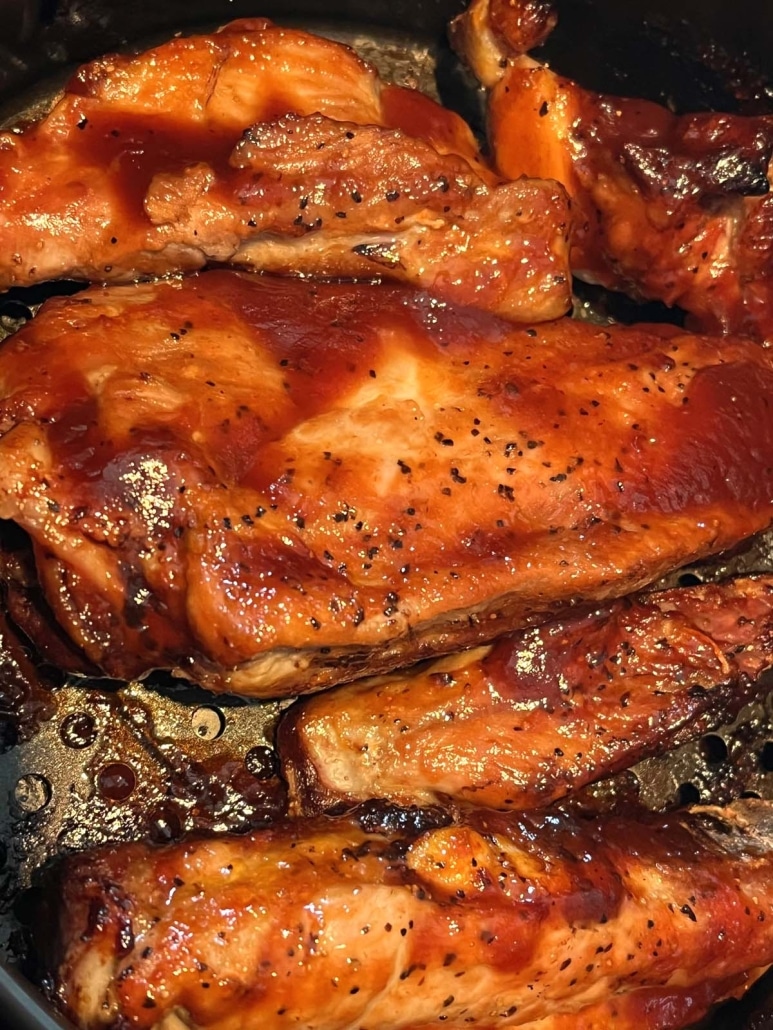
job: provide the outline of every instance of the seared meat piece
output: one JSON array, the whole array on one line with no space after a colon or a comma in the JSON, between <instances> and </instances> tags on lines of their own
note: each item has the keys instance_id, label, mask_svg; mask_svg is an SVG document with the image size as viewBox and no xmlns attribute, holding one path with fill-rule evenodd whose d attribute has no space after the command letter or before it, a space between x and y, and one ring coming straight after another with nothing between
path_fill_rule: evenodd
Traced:
<instances>
[{"instance_id":1,"label":"seared meat piece","mask_svg":"<svg viewBox=\"0 0 773 1030\"><path fill-rule=\"evenodd\" d=\"M216 260L278 272L294 271L328 276L369 278L380 273L427 288L446 299L478 306L515 320L550 319L565 313L572 297L568 269L569 212L564 191L554 184L528 179L488 188L458 155L440 157L430 144L399 132L312 116L305 118L291 116L249 130L232 153L229 171L220 175L202 163L153 178L144 201L146 216L172 239L194 241L198 252Z\"/></svg>"},{"instance_id":2,"label":"seared meat piece","mask_svg":"<svg viewBox=\"0 0 773 1030\"><path fill-rule=\"evenodd\" d=\"M450 22L449 33L452 46L463 56L481 83L488 88L493 87L502 76L509 57L526 53L543 43L555 26L557 17L551 0L472 0L468 8Z\"/></svg>"},{"instance_id":3,"label":"seared meat piece","mask_svg":"<svg viewBox=\"0 0 773 1030\"><path fill-rule=\"evenodd\" d=\"M773 361L767 351L747 341L694 337L669 326L604 329L571 320L524 328L396 286L333 285L215 271L185 280L91 290L51 302L0 349L0 517L16 521L32 537L40 582L56 617L86 654L109 675L128 679L167 666L214 689L270 696L325 686L487 641L513 628L544 621L574 604L624 595L685 562L725 549L766 527L773 517Z\"/></svg>"},{"instance_id":4,"label":"seared meat piece","mask_svg":"<svg viewBox=\"0 0 773 1030\"><path fill-rule=\"evenodd\" d=\"M563 315L572 301L568 263L568 203L564 189L554 183L498 184L481 163L471 131L460 118L417 92L383 84L374 70L343 45L255 20L235 22L213 35L175 39L141 55L106 57L79 70L48 117L21 132L0 134L0 289L60 277L113 281L199 269L211 260L292 273L399 278L433 289L442 297L481 306L518 320L547 319Z\"/></svg>"},{"instance_id":5,"label":"seared meat piece","mask_svg":"<svg viewBox=\"0 0 773 1030\"><path fill-rule=\"evenodd\" d=\"M292 706L280 725L279 740L295 808L309 812L347 802L383 797L401 804L429 805L450 799L504 809L529 809L545 805L588 783L618 771L733 718L755 690L756 678L773 664L773 576L640 595L501 639L497 643L435 662L418 669L326 692Z\"/></svg>"},{"instance_id":6,"label":"seared meat piece","mask_svg":"<svg viewBox=\"0 0 773 1030\"><path fill-rule=\"evenodd\" d=\"M193 841L157 850L142 844L117 846L67 860L62 872L56 993L65 1012L82 1028L118 1027L276 1028L298 1025L314 1030L355 1027L422 1028L443 1023L450 1026L571 1028L618 1026L627 1030L674 1030L701 1017L713 1002L744 989L773 958L773 814L765 802L745 802L729 808L658 817L577 819L561 814L530 818L478 811L463 822L407 839L364 833L349 819L292 823L241 837Z\"/></svg>"},{"instance_id":7,"label":"seared meat piece","mask_svg":"<svg viewBox=\"0 0 773 1030\"><path fill-rule=\"evenodd\" d=\"M497 168L505 176L537 175L556 178L568 189L574 205L571 263L575 275L641 299L653 299L684 308L691 316L691 324L707 332L747 333L761 340L773 339L773 198L770 192L769 168L773 145L773 118L734 116L710 113L677 116L657 104L590 93L525 57L511 64L489 96L489 127Z\"/></svg>"},{"instance_id":8,"label":"seared meat piece","mask_svg":"<svg viewBox=\"0 0 773 1030\"><path fill-rule=\"evenodd\" d=\"M469 9L452 23L451 40L483 84L489 88L489 132L497 170L505 177L541 176L564 184L573 201L572 270L580 278L625 293L638 300L658 300L688 311L691 326L706 332L746 333L764 341L773 337L773 196L770 192L773 118L736 116L712 113L677 115L655 103L591 93L523 55L544 40L557 20L550 3L539 0L474 0Z\"/></svg>"}]
</instances>

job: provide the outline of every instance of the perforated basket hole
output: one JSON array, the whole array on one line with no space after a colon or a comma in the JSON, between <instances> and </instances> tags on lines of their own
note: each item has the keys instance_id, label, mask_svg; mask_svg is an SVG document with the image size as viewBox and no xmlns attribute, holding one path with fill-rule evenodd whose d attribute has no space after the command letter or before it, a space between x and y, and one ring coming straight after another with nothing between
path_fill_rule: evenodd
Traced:
<instances>
[{"instance_id":1,"label":"perforated basket hole","mask_svg":"<svg viewBox=\"0 0 773 1030\"><path fill-rule=\"evenodd\" d=\"M16 806L19 811L26 815L32 814L41 810L49 804L52 796L51 784L46 777L31 772L19 778L14 787L13 798Z\"/></svg>"},{"instance_id":2,"label":"perforated basket hole","mask_svg":"<svg viewBox=\"0 0 773 1030\"><path fill-rule=\"evenodd\" d=\"M170 843L181 838L184 832L185 822L184 813L173 802L159 804L148 813L147 824L147 834L151 842L161 845Z\"/></svg>"},{"instance_id":3,"label":"perforated basket hole","mask_svg":"<svg viewBox=\"0 0 773 1030\"><path fill-rule=\"evenodd\" d=\"M680 587L690 587L699 585L703 583L703 581L699 576L692 572L685 572L678 577L677 582Z\"/></svg>"},{"instance_id":4,"label":"perforated basket hole","mask_svg":"<svg viewBox=\"0 0 773 1030\"><path fill-rule=\"evenodd\" d=\"M127 800L135 790L136 784L136 775L131 766L121 762L114 762L103 766L99 771L96 778L97 788L100 794L109 801L119 802Z\"/></svg>"},{"instance_id":5,"label":"perforated basket hole","mask_svg":"<svg viewBox=\"0 0 773 1030\"><path fill-rule=\"evenodd\" d=\"M97 737L97 730L95 720L91 714L82 711L72 713L65 717L60 726L60 736L63 743L68 747L75 749L83 749L92 745Z\"/></svg>"},{"instance_id":6,"label":"perforated basket hole","mask_svg":"<svg viewBox=\"0 0 773 1030\"><path fill-rule=\"evenodd\" d=\"M678 786L676 797L677 804L681 807L696 804L700 802L701 798L699 789L692 782L684 782Z\"/></svg>"},{"instance_id":7,"label":"perforated basket hole","mask_svg":"<svg viewBox=\"0 0 773 1030\"><path fill-rule=\"evenodd\" d=\"M191 725L195 734L203 740L214 740L219 738L225 730L226 719L222 710L214 706L198 706L191 715Z\"/></svg>"},{"instance_id":8,"label":"perforated basket hole","mask_svg":"<svg viewBox=\"0 0 773 1030\"><path fill-rule=\"evenodd\" d=\"M728 759L728 748L724 739L719 734L707 734L701 739L700 746L700 753L708 765L716 767Z\"/></svg>"}]
</instances>

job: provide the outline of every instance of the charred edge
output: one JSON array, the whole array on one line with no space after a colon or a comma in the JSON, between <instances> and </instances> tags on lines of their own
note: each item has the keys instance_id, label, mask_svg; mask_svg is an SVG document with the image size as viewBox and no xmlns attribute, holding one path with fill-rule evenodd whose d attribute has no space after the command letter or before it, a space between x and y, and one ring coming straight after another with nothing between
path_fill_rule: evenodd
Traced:
<instances>
[{"instance_id":1,"label":"charred edge","mask_svg":"<svg viewBox=\"0 0 773 1030\"><path fill-rule=\"evenodd\" d=\"M352 248L352 252L375 264L391 269L402 268L402 263L393 243L366 243L357 245Z\"/></svg>"},{"instance_id":2,"label":"charred edge","mask_svg":"<svg viewBox=\"0 0 773 1030\"><path fill-rule=\"evenodd\" d=\"M450 824L453 820L452 813L438 806L423 807L414 805L405 807L395 804L384 799L370 799L357 806L352 812L354 818L365 833L393 835L412 840L424 833Z\"/></svg>"}]
</instances>

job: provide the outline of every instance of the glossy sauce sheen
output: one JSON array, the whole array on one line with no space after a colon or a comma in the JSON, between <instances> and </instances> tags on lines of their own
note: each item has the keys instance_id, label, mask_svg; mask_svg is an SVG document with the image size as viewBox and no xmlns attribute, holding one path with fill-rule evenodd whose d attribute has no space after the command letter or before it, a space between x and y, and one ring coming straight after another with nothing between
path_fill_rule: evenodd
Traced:
<instances>
[{"instance_id":1,"label":"glossy sauce sheen","mask_svg":"<svg viewBox=\"0 0 773 1030\"><path fill-rule=\"evenodd\" d=\"M769 525L773 512L773 370L768 352L744 340L705 340L668 327L602 328L572 321L522 328L395 286L320 285L216 271L178 282L98 289L50 303L0 350L0 517L16 520L33 538L39 578L56 616L90 658L110 674L127 679L156 667L173 667L213 688L268 696L326 685L486 640L584 602L623 595L686 561L726 548Z\"/></svg>"},{"instance_id":2,"label":"glossy sauce sheen","mask_svg":"<svg viewBox=\"0 0 773 1030\"><path fill-rule=\"evenodd\" d=\"M418 92L382 83L374 70L343 45L256 19L234 22L212 35L178 38L136 56L109 56L80 68L47 118L21 131L0 134L0 288L63 277L112 282L197 269L214 261L287 273L405 280L459 302L470 303L520 321L564 315L571 302L568 250L569 211L565 191L554 182L499 183L481 162L473 136L464 121Z\"/></svg>"},{"instance_id":3,"label":"glossy sauce sheen","mask_svg":"<svg viewBox=\"0 0 773 1030\"><path fill-rule=\"evenodd\" d=\"M594 94L524 57L508 66L492 90L489 103L489 130L498 170L505 176L538 175L555 178L565 186L573 199L572 268L578 276L639 299L657 300L686 309L695 326L707 332L746 333L764 341L773 338L773 197L770 192L769 165L773 148L773 118L706 113L678 116L652 102Z\"/></svg>"},{"instance_id":4,"label":"glossy sauce sheen","mask_svg":"<svg viewBox=\"0 0 773 1030\"><path fill-rule=\"evenodd\" d=\"M773 581L769 576L640 595L500 639L495 644L440 660L419 668L325 692L292 706L279 726L279 743L296 810L312 811L369 798L385 798L403 805L427 805L457 801L511 810L538 808L659 751L663 751L733 718L755 690L756 678L773 664Z\"/></svg>"},{"instance_id":5,"label":"glossy sauce sheen","mask_svg":"<svg viewBox=\"0 0 773 1030\"><path fill-rule=\"evenodd\" d=\"M60 883L62 899L54 980L63 1009L83 1028L199 1027L214 1030L301 1025L309 1030L422 1028L435 1025L595 1030L614 1025L629 1030L675 1030L699 1019L713 1002L743 990L773 958L773 889L770 805L750 802L712 813L584 821L557 814L530 819L480 811L457 824L407 838L364 834L352 820L300 821L241 837L194 841L158 850L141 844L113 847L66 861Z\"/></svg>"},{"instance_id":6,"label":"glossy sauce sheen","mask_svg":"<svg viewBox=\"0 0 773 1030\"><path fill-rule=\"evenodd\" d=\"M551 0L472 0L468 7L449 24L449 35L452 46L463 57L479 80L486 87L494 86L502 76L508 57L528 52L544 43L556 24L557 13Z\"/></svg>"}]
</instances>

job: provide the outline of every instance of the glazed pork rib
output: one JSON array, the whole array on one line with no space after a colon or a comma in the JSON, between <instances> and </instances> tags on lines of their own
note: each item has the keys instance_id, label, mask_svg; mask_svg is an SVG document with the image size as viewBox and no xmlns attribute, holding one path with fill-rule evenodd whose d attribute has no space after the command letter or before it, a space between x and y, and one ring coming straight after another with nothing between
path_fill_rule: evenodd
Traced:
<instances>
[{"instance_id":1,"label":"glazed pork rib","mask_svg":"<svg viewBox=\"0 0 773 1030\"><path fill-rule=\"evenodd\" d=\"M743 704L758 691L757 677L773 665L773 577L764 576L641 595L506 637L486 647L439 660L420 668L324 692L291 706L279 727L278 743L295 810L310 812L379 797L405 806L460 802L514 811L542 807L590 783L734 719Z\"/></svg>"},{"instance_id":2,"label":"glazed pork rib","mask_svg":"<svg viewBox=\"0 0 773 1030\"><path fill-rule=\"evenodd\" d=\"M768 526L773 516L773 363L767 351L746 340L713 341L666 326L606 329L570 320L524 328L469 309L455 309L401 286L334 285L216 270L181 281L88 290L72 298L52 300L0 350L0 517L14 521L32 537L40 584L60 624L103 672L124 679L169 667L213 689L267 696L310 690L491 640L507 630L538 623L571 607L634 592L674 567L730 547Z\"/></svg>"},{"instance_id":3,"label":"glazed pork rib","mask_svg":"<svg viewBox=\"0 0 773 1030\"><path fill-rule=\"evenodd\" d=\"M483 32L474 46L472 25L494 19L501 0L476 0L451 38L490 91L488 107L489 132L497 170L508 179L531 175L556 179L566 187L573 201L573 228L570 261L575 275L640 300L658 300L689 312L691 325L705 332L747 333L763 341L773 336L773 194L770 189L773 148L773 118L707 113L677 115L656 103L593 93L522 54L530 40L514 29L493 35ZM527 18L534 7L532 0L519 0L508 6L511 19Z\"/></svg>"},{"instance_id":4,"label":"glazed pork rib","mask_svg":"<svg viewBox=\"0 0 773 1030\"><path fill-rule=\"evenodd\" d=\"M191 841L158 850L143 844L117 846L69 859L62 870L55 989L64 1011L84 1030L103 1028L234 1030L247 1026L390 1030L436 1026L527 1027L543 1030L596 1030L613 1025L625 1030L675 1030L699 1019L714 1002L742 991L773 958L773 821L770 804L750 801L729 808L639 819L610 817L591 822L561 814L529 818L477 810L462 823L410 837L364 833L353 820L301 821L234 838Z\"/></svg>"},{"instance_id":5,"label":"glazed pork rib","mask_svg":"<svg viewBox=\"0 0 773 1030\"><path fill-rule=\"evenodd\" d=\"M574 204L571 263L577 276L626 293L636 299L652 299L683 308L702 331L746 333L764 341L773 335L773 195L770 191L769 170L773 144L773 118L746 118L712 113L676 115L654 103L593 94L524 57L515 62L492 92L489 104L490 132L500 173L515 178L525 174L555 175L567 187Z\"/></svg>"},{"instance_id":6,"label":"glazed pork rib","mask_svg":"<svg viewBox=\"0 0 773 1030\"><path fill-rule=\"evenodd\" d=\"M517 320L550 319L564 314L572 302L568 258L569 205L563 188L548 182L499 183L482 165L470 130L460 118L415 91L384 84L373 69L342 44L256 20L235 22L213 35L178 38L139 55L106 57L80 69L46 119L19 132L0 134L0 289L61 277L113 282L194 270L214 261L290 273L369 278L384 276L435 290L442 297L480 306Z\"/></svg>"},{"instance_id":7,"label":"glazed pork rib","mask_svg":"<svg viewBox=\"0 0 773 1030\"><path fill-rule=\"evenodd\" d=\"M556 25L557 16L553 3L548 0L472 0L467 9L451 21L449 28L449 35L453 47L465 60L481 83L488 88L493 87L502 77L509 58L526 53L543 44Z\"/></svg>"},{"instance_id":8,"label":"glazed pork rib","mask_svg":"<svg viewBox=\"0 0 773 1030\"><path fill-rule=\"evenodd\" d=\"M143 201L148 219L180 239L192 241L210 259L251 267L266 272L302 272L331 277L368 278L379 275L424 287L444 298L481 307L517 321L557 317L566 311L570 302L568 263L569 208L562 190L554 184L528 179L489 188L458 155L439 156L430 144L397 131L336 121L319 116L287 117L249 129L231 154L229 172L221 176L199 163L180 172L156 174Z\"/></svg>"}]
</instances>

